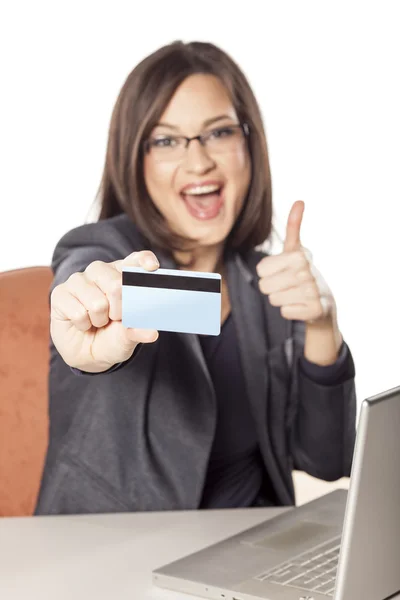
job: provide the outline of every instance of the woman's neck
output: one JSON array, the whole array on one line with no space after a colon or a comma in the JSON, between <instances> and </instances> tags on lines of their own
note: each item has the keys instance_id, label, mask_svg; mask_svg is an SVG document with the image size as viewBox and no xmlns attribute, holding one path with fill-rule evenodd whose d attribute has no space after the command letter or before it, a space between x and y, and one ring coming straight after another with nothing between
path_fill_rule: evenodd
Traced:
<instances>
[{"instance_id":1,"label":"woman's neck","mask_svg":"<svg viewBox=\"0 0 400 600\"><path fill-rule=\"evenodd\" d=\"M223 264L222 257L222 247L209 247L197 249L192 254L181 252L175 253L175 257L181 265L181 269L203 272L213 272L222 273Z\"/></svg>"}]
</instances>

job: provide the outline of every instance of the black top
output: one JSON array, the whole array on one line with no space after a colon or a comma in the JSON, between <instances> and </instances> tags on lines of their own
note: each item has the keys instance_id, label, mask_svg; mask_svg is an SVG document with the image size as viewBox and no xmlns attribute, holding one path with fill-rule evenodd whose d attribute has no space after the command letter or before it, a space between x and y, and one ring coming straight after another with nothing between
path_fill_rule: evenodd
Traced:
<instances>
[{"instance_id":1,"label":"black top","mask_svg":"<svg viewBox=\"0 0 400 600\"><path fill-rule=\"evenodd\" d=\"M233 320L230 315L223 325L219 336L199 336L204 355L217 397L217 425L206 478L201 506L202 508L245 507L253 505L260 490L265 472L259 452L255 426L245 389L245 383L240 362Z\"/></svg>"}]
</instances>

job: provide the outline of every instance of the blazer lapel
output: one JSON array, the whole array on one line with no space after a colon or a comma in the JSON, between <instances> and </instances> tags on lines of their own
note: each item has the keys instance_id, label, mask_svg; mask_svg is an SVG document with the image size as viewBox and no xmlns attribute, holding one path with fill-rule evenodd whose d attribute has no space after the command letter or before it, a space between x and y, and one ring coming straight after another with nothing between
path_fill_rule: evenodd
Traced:
<instances>
[{"instance_id":1,"label":"blazer lapel","mask_svg":"<svg viewBox=\"0 0 400 600\"><path fill-rule=\"evenodd\" d=\"M266 402L268 387L267 359L268 347L264 327L260 326L265 320L261 299L254 285L254 276L237 254L226 261L227 280L232 313L239 345L239 350L249 398L254 414L258 419L267 415L267 402Z\"/></svg>"}]
</instances>

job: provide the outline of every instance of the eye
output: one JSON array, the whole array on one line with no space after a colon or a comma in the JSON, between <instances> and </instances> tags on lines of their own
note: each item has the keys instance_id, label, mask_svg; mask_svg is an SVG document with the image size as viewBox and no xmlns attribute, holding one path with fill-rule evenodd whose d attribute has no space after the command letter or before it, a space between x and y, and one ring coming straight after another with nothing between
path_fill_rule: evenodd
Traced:
<instances>
[{"instance_id":1,"label":"eye","mask_svg":"<svg viewBox=\"0 0 400 600\"><path fill-rule=\"evenodd\" d=\"M223 127L215 129L210 132L210 137L213 138L219 139L220 138L229 137L235 134L235 131L233 127L225 126L227 127Z\"/></svg>"},{"instance_id":2,"label":"eye","mask_svg":"<svg viewBox=\"0 0 400 600\"><path fill-rule=\"evenodd\" d=\"M155 138L151 140L151 146L157 148L169 148L176 147L177 144L178 146L178 139L173 136L165 136L161 137Z\"/></svg>"}]
</instances>

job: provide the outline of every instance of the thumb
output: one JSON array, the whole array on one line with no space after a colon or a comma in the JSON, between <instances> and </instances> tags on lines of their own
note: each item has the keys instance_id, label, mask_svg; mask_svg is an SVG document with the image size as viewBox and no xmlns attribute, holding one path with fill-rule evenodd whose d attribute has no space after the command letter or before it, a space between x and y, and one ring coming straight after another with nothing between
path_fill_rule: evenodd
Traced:
<instances>
[{"instance_id":1,"label":"thumb","mask_svg":"<svg viewBox=\"0 0 400 600\"><path fill-rule=\"evenodd\" d=\"M135 349L138 344L146 344L155 342L158 338L158 331L153 330L135 329L130 329L123 326L121 321L112 321L103 331L99 331L97 336L98 348L94 349L99 353L102 350L105 359L111 365L128 360L132 355Z\"/></svg>"},{"instance_id":2,"label":"thumb","mask_svg":"<svg viewBox=\"0 0 400 600\"><path fill-rule=\"evenodd\" d=\"M286 230L286 235L284 243L284 252L292 252L297 250L301 248L300 232L303 216L305 205L303 201L296 201L293 205L289 214Z\"/></svg>"}]
</instances>

